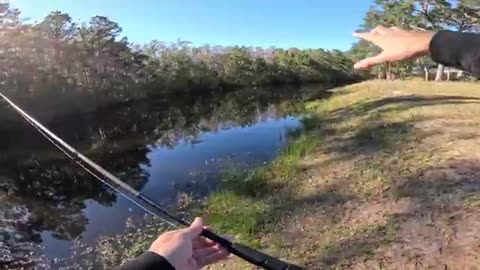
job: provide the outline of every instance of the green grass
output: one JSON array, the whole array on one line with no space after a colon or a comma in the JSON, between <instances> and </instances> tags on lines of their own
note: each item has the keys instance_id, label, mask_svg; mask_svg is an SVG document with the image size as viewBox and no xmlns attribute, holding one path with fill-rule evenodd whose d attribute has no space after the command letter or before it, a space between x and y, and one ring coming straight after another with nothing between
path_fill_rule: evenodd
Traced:
<instances>
[{"instance_id":1,"label":"green grass","mask_svg":"<svg viewBox=\"0 0 480 270\"><path fill-rule=\"evenodd\" d=\"M314 135L309 133L303 133L289 143L282 152L280 156L273 162L270 169L273 176L285 182L285 181L293 179L298 171L299 167L297 166L297 162L302 158L307 155L313 152L317 146L319 142L318 138Z\"/></svg>"},{"instance_id":2,"label":"green grass","mask_svg":"<svg viewBox=\"0 0 480 270\"><path fill-rule=\"evenodd\" d=\"M257 168L252 173L230 166L224 168L221 182L217 191L210 194L205 201L201 210L207 216L207 223L214 227L223 233L236 235L238 240L252 244L257 244L256 235L272 220L271 197L274 192L292 184L295 176L299 169L297 162L315 150L319 142L313 133L314 128L319 120L311 117L305 117L302 121L302 127L288 131L289 141L278 157L269 165Z\"/></svg>"},{"instance_id":3,"label":"green grass","mask_svg":"<svg viewBox=\"0 0 480 270\"><path fill-rule=\"evenodd\" d=\"M480 194L472 194L474 195L467 196L464 200L465 204L468 206L476 207L480 207Z\"/></svg>"},{"instance_id":4,"label":"green grass","mask_svg":"<svg viewBox=\"0 0 480 270\"><path fill-rule=\"evenodd\" d=\"M259 245L255 240L255 235L261 231L262 224L269 207L263 201L252 198L244 197L237 195L236 192L221 190L210 195L204 203L203 213L206 217L207 223L208 224L224 234L234 236L236 240L248 244Z\"/></svg>"}]
</instances>

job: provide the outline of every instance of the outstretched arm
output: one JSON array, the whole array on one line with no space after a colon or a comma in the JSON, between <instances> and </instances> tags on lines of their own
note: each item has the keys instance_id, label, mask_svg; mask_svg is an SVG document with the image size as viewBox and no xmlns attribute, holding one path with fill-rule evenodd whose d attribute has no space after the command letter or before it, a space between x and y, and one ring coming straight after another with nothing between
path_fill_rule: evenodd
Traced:
<instances>
[{"instance_id":1,"label":"outstretched arm","mask_svg":"<svg viewBox=\"0 0 480 270\"><path fill-rule=\"evenodd\" d=\"M464 33L448 31L441 31L435 34L431 32L421 31L409 31L400 29L395 27L387 28L380 26L370 32L358 33L354 33L354 36L367 40L380 47L383 51L379 55L362 60L355 64L355 69L365 69L382 63L413 59L430 54L431 58L438 63L465 70L475 76L480 77L480 34Z\"/></svg>"}]
</instances>

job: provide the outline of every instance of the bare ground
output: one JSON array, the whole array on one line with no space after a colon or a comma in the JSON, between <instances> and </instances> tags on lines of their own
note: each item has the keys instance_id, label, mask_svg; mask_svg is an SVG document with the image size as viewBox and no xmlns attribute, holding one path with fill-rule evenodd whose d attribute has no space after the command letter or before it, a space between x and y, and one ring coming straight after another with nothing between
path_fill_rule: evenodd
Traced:
<instances>
[{"instance_id":1,"label":"bare ground","mask_svg":"<svg viewBox=\"0 0 480 270\"><path fill-rule=\"evenodd\" d=\"M480 269L480 84L460 83L387 82L371 81L339 89L334 96L325 101L312 102L307 106L321 118L315 131L321 143L316 152L300 162L301 172L294 183L272 196L274 222L259 238L272 254L306 266L310 269ZM216 267L230 269L252 269L236 259Z\"/></svg>"}]
</instances>

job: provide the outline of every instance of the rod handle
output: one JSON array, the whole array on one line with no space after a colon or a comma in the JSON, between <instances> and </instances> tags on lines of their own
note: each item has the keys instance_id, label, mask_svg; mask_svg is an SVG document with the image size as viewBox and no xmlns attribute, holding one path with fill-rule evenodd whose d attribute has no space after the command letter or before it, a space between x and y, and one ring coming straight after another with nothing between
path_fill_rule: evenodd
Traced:
<instances>
[{"instance_id":1,"label":"rod handle","mask_svg":"<svg viewBox=\"0 0 480 270\"><path fill-rule=\"evenodd\" d=\"M250 263L263 268L267 270L305 270L305 268L291 264L266 254L257 250L244 245L238 243L234 243L212 232L204 229L201 235L219 244L225 248L231 253L241 258Z\"/></svg>"}]
</instances>

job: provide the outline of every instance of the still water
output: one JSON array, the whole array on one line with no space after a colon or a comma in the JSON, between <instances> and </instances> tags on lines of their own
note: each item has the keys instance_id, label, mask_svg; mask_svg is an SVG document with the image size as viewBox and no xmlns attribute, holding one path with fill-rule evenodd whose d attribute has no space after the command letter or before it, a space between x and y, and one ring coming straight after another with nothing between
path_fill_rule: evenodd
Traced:
<instances>
[{"instance_id":1,"label":"still water","mask_svg":"<svg viewBox=\"0 0 480 270\"><path fill-rule=\"evenodd\" d=\"M49 122L47 126L86 155L161 205L174 207L179 193L189 194L199 199L213 189L223 170L229 166L241 166L248 169L271 161L286 143L286 132L300 125L298 116L305 112L301 101L322 96L327 88L319 85L299 88L247 89L224 93L220 92L162 98L115 106L92 113L70 116ZM100 236L118 233L124 229L126 218L145 215L142 211L122 197L111 192L57 151L32 128L22 123L16 128L3 129L1 134L0 179L0 264L12 268L21 264L34 266L27 258L42 256L48 259L72 257L72 241L81 239L86 242L93 241Z\"/></svg>"}]
</instances>

